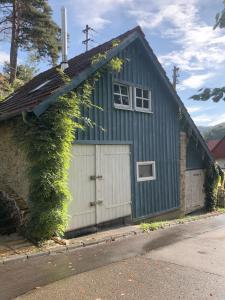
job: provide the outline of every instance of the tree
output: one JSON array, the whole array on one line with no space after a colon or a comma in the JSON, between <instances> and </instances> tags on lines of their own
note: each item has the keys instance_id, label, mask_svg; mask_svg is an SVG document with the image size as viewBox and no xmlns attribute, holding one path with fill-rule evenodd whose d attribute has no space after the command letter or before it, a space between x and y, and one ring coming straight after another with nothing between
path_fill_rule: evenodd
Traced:
<instances>
[{"instance_id":1,"label":"tree","mask_svg":"<svg viewBox=\"0 0 225 300\"><path fill-rule=\"evenodd\" d=\"M25 63L27 64L20 64L17 66L16 79L21 81L24 84L31 80L35 75L37 72L37 71L36 67L31 64L32 65ZM3 75L9 82L10 76L10 64L9 62L5 62L3 68Z\"/></svg>"},{"instance_id":2,"label":"tree","mask_svg":"<svg viewBox=\"0 0 225 300\"><path fill-rule=\"evenodd\" d=\"M17 66L16 79L11 85L10 82L10 64L7 62L5 62L3 68L3 72L0 76L0 101L4 100L8 95L12 93L17 89L33 78L37 72L37 71L36 67L31 64L20 64Z\"/></svg>"},{"instance_id":3,"label":"tree","mask_svg":"<svg viewBox=\"0 0 225 300\"><path fill-rule=\"evenodd\" d=\"M199 90L200 93L191 97L192 99L197 100L205 101L211 99L215 102L219 102L220 100L224 100L225 102L225 85L224 87L216 88L213 89L207 88ZM214 29L218 28L218 27L222 29L225 28L225 7L221 12L216 15L216 22L214 26ZM224 7L225 5L225 0L224 1Z\"/></svg>"},{"instance_id":4,"label":"tree","mask_svg":"<svg viewBox=\"0 0 225 300\"><path fill-rule=\"evenodd\" d=\"M0 29L1 41L10 38L11 45L10 48L10 81L11 85L15 81L17 72L18 50L21 49L31 52L35 52L37 60L39 60L44 57L50 57L52 64L56 64L58 56L58 45L60 29L52 19L52 11L48 3L48 0L0 0Z\"/></svg>"}]
</instances>

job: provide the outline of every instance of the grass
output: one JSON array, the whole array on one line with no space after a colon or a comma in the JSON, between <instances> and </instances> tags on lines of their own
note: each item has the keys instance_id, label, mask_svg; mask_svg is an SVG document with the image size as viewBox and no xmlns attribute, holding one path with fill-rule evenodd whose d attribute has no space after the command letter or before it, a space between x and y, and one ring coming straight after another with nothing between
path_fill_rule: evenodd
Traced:
<instances>
[{"instance_id":1,"label":"grass","mask_svg":"<svg viewBox=\"0 0 225 300\"><path fill-rule=\"evenodd\" d=\"M219 207L215 210L221 213L225 213L225 208L219 208Z\"/></svg>"},{"instance_id":2,"label":"grass","mask_svg":"<svg viewBox=\"0 0 225 300\"><path fill-rule=\"evenodd\" d=\"M143 232L152 231L153 231L160 229L164 229L167 225L168 227L169 223L165 221L160 221L158 222L144 223L140 224L140 227Z\"/></svg>"},{"instance_id":3,"label":"grass","mask_svg":"<svg viewBox=\"0 0 225 300\"><path fill-rule=\"evenodd\" d=\"M176 219L175 219L168 221L159 221L155 222L143 223L140 224L140 228L143 232L154 231L159 229L163 229L171 225L188 223L189 222L196 221L205 218L205 217L213 215L214 214L200 213L202 214L194 215L187 215L187 216ZM218 208L214 211L222 214L224 213L225 215L225 208Z\"/></svg>"}]
</instances>

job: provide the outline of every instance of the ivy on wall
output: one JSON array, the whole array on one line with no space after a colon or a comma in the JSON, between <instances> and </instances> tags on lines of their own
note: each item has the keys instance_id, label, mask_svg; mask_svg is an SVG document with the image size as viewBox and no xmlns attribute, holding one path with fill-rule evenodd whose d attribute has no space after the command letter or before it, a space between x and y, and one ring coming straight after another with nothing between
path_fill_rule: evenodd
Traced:
<instances>
[{"instance_id":1,"label":"ivy on wall","mask_svg":"<svg viewBox=\"0 0 225 300\"><path fill-rule=\"evenodd\" d=\"M220 167L217 164L211 163L208 167L206 171L205 182L206 203L206 208L208 211L212 211L215 210L217 203L217 198L218 186L220 179L223 183L224 179L224 174Z\"/></svg>"},{"instance_id":2,"label":"ivy on wall","mask_svg":"<svg viewBox=\"0 0 225 300\"><path fill-rule=\"evenodd\" d=\"M84 107L88 108L97 107L92 101L92 95L96 83L100 78L105 69L105 67L90 78L74 91L59 98L56 103L50 106L47 111L38 118L33 114L27 114L18 120L15 126L15 138L17 143L22 147L26 154L29 166L28 173L30 185L28 202L30 210L30 216L25 227L21 229L26 237L35 242L40 242L49 239L53 236L62 236L67 226L68 219L68 215L67 211L70 198L70 193L68 187L68 171L71 155L71 148L75 138L75 133L78 128L83 129L87 126L95 126L93 121L81 115L81 108ZM107 64L107 68L119 72L123 63L120 58L114 58ZM59 71L66 84L70 79L61 71ZM92 63L96 63L100 60L98 60Z\"/></svg>"}]
</instances>

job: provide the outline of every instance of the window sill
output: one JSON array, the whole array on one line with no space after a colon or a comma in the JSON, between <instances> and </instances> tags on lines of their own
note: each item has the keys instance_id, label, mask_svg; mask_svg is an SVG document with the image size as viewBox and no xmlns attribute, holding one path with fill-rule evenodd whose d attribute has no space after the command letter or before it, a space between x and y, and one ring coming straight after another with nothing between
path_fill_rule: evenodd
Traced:
<instances>
[{"instance_id":1,"label":"window sill","mask_svg":"<svg viewBox=\"0 0 225 300\"><path fill-rule=\"evenodd\" d=\"M135 111L138 112L144 113L153 114L153 111L146 110L142 109L135 108Z\"/></svg>"},{"instance_id":2,"label":"window sill","mask_svg":"<svg viewBox=\"0 0 225 300\"><path fill-rule=\"evenodd\" d=\"M148 177L144 178L137 178L137 182L143 182L156 180L156 177Z\"/></svg>"},{"instance_id":3,"label":"window sill","mask_svg":"<svg viewBox=\"0 0 225 300\"><path fill-rule=\"evenodd\" d=\"M126 106L128 107L125 106L119 105L114 104L114 108L117 109L122 110L133 111L135 110L131 107Z\"/></svg>"}]
</instances>

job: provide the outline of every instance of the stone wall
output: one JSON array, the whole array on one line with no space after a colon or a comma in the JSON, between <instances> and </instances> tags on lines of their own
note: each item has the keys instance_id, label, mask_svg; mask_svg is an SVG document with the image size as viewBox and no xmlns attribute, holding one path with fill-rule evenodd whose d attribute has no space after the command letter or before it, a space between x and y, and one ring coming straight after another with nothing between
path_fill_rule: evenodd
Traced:
<instances>
[{"instance_id":1,"label":"stone wall","mask_svg":"<svg viewBox=\"0 0 225 300\"><path fill-rule=\"evenodd\" d=\"M9 188L14 191L17 195L25 200L28 198L29 182L27 174L27 168L28 164L26 160L25 154L20 150L18 146L15 142L13 136L13 126L16 126L16 122L10 121L0 122L0 190L5 190Z\"/></svg>"}]
</instances>

